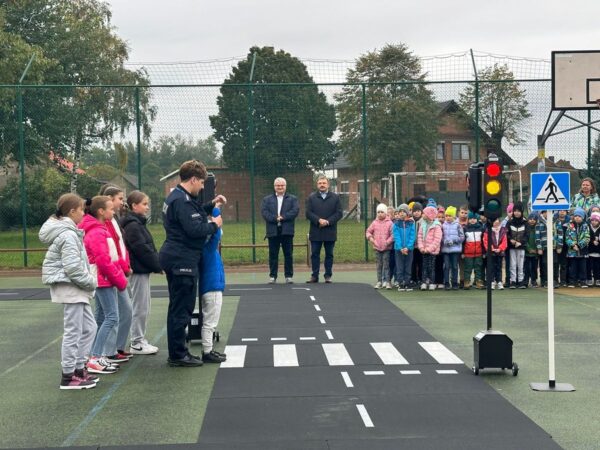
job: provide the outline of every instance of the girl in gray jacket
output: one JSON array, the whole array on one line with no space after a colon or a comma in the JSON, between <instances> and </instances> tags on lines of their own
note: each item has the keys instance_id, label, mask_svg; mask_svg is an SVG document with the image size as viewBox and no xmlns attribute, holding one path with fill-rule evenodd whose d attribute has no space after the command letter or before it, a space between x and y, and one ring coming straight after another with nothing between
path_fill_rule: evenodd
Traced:
<instances>
[{"instance_id":1,"label":"girl in gray jacket","mask_svg":"<svg viewBox=\"0 0 600 450\"><path fill-rule=\"evenodd\" d=\"M83 232L75 226L83 219L83 200L75 194L64 194L58 200L56 213L45 222L39 232L40 241L49 246L42 267L42 283L49 285L52 302L63 304L64 310L64 329L61 354L62 376L59 389L88 389L96 386L97 378L88 374L85 365L96 334L97 326L91 309L90 302L97 284L96 275L91 269L83 242Z\"/></svg>"}]
</instances>

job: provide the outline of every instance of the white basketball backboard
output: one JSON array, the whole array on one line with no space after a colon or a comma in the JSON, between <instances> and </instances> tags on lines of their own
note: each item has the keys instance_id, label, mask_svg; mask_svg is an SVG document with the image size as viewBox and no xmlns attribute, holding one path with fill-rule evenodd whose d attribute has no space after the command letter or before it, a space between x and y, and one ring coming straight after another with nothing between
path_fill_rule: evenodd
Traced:
<instances>
[{"instance_id":1,"label":"white basketball backboard","mask_svg":"<svg viewBox=\"0 0 600 450\"><path fill-rule=\"evenodd\" d=\"M600 99L600 50L580 50L576 51L552 51L552 108L556 110L585 110L598 108L597 100Z\"/></svg>"}]
</instances>

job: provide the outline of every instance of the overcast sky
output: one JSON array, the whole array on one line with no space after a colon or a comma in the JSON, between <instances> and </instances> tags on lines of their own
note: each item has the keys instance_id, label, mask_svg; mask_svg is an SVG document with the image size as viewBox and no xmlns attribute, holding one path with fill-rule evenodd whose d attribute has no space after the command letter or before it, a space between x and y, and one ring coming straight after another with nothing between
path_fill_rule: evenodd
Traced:
<instances>
[{"instance_id":1,"label":"overcast sky","mask_svg":"<svg viewBox=\"0 0 600 450\"><path fill-rule=\"evenodd\" d=\"M109 0L112 6L114 24L119 35L127 41L131 49L130 62L160 62L193 61L246 55L252 45L268 45L283 49L300 58L353 59L364 52L382 47L386 43L404 43L419 56L428 56L463 51L470 49L498 54L549 59L551 50L600 49L600 0L547 0L543 2L522 0L487 1L483 0L422 1L388 0L357 1L353 0L212 0Z\"/></svg>"}]
</instances>

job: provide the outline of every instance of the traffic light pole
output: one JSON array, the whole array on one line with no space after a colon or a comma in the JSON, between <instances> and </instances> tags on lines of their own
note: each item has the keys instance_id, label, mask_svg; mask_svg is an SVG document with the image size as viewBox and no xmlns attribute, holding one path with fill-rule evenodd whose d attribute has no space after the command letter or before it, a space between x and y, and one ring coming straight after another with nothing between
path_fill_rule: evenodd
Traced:
<instances>
[{"instance_id":1,"label":"traffic light pole","mask_svg":"<svg viewBox=\"0 0 600 450\"><path fill-rule=\"evenodd\" d=\"M487 302L487 329L488 331L492 329L492 282L493 274L491 260L492 250L491 252L492 242L492 224L490 220L487 220L488 246L487 244L486 255L487 260L486 265L486 280Z\"/></svg>"}]
</instances>

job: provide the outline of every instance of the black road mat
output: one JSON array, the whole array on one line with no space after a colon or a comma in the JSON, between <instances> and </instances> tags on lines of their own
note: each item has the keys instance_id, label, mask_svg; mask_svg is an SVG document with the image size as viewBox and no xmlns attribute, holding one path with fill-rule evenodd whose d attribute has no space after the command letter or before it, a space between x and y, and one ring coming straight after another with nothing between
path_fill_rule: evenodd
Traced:
<instances>
[{"instance_id":1,"label":"black road mat","mask_svg":"<svg viewBox=\"0 0 600 450\"><path fill-rule=\"evenodd\" d=\"M220 367L199 438L200 448L213 448L399 449L560 449L549 435L472 372L445 347L368 285L335 283L330 285L277 285L267 288L248 285L231 286L228 293L240 296L240 303L227 345L228 363Z\"/></svg>"}]
</instances>

